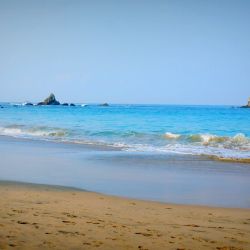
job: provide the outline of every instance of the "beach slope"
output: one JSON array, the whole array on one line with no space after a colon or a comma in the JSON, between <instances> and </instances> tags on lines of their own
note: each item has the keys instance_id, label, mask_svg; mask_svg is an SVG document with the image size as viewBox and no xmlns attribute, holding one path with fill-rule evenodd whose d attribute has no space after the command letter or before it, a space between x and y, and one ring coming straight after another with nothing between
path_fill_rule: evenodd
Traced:
<instances>
[{"instance_id":1,"label":"beach slope","mask_svg":"<svg viewBox=\"0 0 250 250\"><path fill-rule=\"evenodd\" d=\"M0 249L130 249L235 249L250 249L250 209L236 209L214 208L199 206L193 206L177 205L120 198L68 188L7 182L0 182Z\"/></svg>"}]
</instances>

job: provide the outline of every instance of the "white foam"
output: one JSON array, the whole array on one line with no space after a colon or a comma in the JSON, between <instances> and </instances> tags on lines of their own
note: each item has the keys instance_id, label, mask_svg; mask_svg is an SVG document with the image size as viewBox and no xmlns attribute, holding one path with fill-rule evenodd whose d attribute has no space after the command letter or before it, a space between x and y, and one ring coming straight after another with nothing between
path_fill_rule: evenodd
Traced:
<instances>
[{"instance_id":1,"label":"white foam","mask_svg":"<svg viewBox=\"0 0 250 250\"><path fill-rule=\"evenodd\" d=\"M134 152L150 152L169 153L184 154L197 155L201 155L214 156L222 158L243 159L250 159L250 151L243 151L231 149L223 148L218 148L205 146L199 145L201 146L178 144L169 144L165 146L157 147L151 146L149 145L138 144L134 145L127 145L125 149L123 150Z\"/></svg>"},{"instance_id":2,"label":"white foam","mask_svg":"<svg viewBox=\"0 0 250 250\"><path fill-rule=\"evenodd\" d=\"M11 126L7 127L0 127L0 134L3 135L11 136L16 137L60 137L65 135L66 133L64 130L60 129L41 128L37 127L38 128L25 128L22 126Z\"/></svg>"},{"instance_id":3,"label":"white foam","mask_svg":"<svg viewBox=\"0 0 250 250\"><path fill-rule=\"evenodd\" d=\"M165 135L166 138L169 139L177 139L182 135L178 134L175 134L170 132L166 132Z\"/></svg>"},{"instance_id":4,"label":"white foam","mask_svg":"<svg viewBox=\"0 0 250 250\"><path fill-rule=\"evenodd\" d=\"M71 132L67 130L60 128L40 127L42 126L33 127L15 124L11 126L0 127L0 135L4 135L16 137L37 138L47 140L53 140L83 144L88 144L110 146L124 150L136 152L148 152L171 153L185 154L214 156L222 158L243 159L250 159L250 138L245 135L240 133L230 137L228 136L219 136L211 134L181 135L168 132L164 135L170 140L165 140L161 137L154 137L152 143L142 143L143 139L140 137L136 137L131 139L127 137L115 137L115 142L104 140L100 137L92 137L88 139L75 133L75 137L69 136ZM121 139L121 141L117 140Z\"/></svg>"},{"instance_id":5,"label":"white foam","mask_svg":"<svg viewBox=\"0 0 250 250\"><path fill-rule=\"evenodd\" d=\"M204 144L205 143L210 143L208 142L212 140L217 137L215 135L207 134L201 134L200 137Z\"/></svg>"},{"instance_id":6,"label":"white foam","mask_svg":"<svg viewBox=\"0 0 250 250\"><path fill-rule=\"evenodd\" d=\"M22 130L17 128L4 128L0 127L0 134L3 135L15 136L16 135L22 135Z\"/></svg>"}]
</instances>

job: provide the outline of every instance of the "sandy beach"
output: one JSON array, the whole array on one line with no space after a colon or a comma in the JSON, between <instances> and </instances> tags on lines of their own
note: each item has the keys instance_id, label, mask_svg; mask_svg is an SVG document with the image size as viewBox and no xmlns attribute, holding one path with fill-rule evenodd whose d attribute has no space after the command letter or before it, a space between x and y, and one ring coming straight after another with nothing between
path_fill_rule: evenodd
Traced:
<instances>
[{"instance_id":1,"label":"sandy beach","mask_svg":"<svg viewBox=\"0 0 250 250\"><path fill-rule=\"evenodd\" d=\"M0 249L113 249L219 249L223 250L250 249L250 209L215 208L202 206L195 206L177 205L121 198L73 189L54 186L36 185L2 181L0 185Z\"/></svg>"},{"instance_id":2,"label":"sandy beach","mask_svg":"<svg viewBox=\"0 0 250 250\"><path fill-rule=\"evenodd\" d=\"M250 0L229 1L117 0L47 0L41 1L0 0L0 222L0 250L94 250L250 250L250 41Z\"/></svg>"}]
</instances>

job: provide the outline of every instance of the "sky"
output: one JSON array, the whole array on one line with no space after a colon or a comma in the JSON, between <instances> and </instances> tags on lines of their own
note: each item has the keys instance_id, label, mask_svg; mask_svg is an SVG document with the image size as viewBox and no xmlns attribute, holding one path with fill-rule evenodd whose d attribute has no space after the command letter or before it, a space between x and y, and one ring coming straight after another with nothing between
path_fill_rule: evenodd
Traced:
<instances>
[{"instance_id":1,"label":"sky","mask_svg":"<svg viewBox=\"0 0 250 250\"><path fill-rule=\"evenodd\" d=\"M221 104L238 105L245 104L250 94L250 1L246 0L170 0L66 0L0 0L0 101L41 101L53 91L59 101L64 102L99 103L103 102L116 103L184 104Z\"/></svg>"}]
</instances>

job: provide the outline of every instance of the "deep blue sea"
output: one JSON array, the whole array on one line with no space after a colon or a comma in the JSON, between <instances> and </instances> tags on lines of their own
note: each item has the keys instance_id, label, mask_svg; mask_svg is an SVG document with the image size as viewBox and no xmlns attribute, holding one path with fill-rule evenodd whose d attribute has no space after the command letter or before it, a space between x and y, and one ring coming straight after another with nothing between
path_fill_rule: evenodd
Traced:
<instances>
[{"instance_id":1,"label":"deep blue sea","mask_svg":"<svg viewBox=\"0 0 250 250\"><path fill-rule=\"evenodd\" d=\"M170 153L215 156L220 158L243 159L250 159L250 109L242 109L237 107L227 106L195 106L173 105L111 105L107 107L95 105L78 105L74 107L56 106L24 106L18 103L0 103L0 135L5 135L9 136L61 142L69 142L81 144L89 144L113 147L120 150L129 151L145 152L166 154Z\"/></svg>"}]
</instances>

